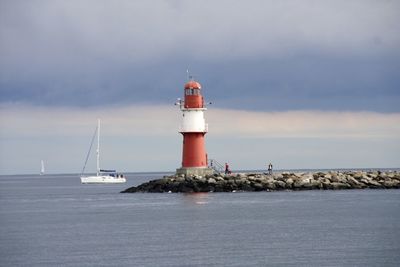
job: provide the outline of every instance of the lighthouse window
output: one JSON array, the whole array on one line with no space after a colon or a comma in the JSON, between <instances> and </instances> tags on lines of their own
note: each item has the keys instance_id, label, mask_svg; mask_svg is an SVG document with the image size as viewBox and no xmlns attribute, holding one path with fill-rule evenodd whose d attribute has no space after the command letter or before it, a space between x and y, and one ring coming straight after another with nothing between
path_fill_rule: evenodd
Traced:
<instances>
[{"instance_id":1,"label":"lighthouse window","mask_svg":"<svg viewBox=\"0 0 400 267\"><path fill-rule=\"evenodd\" d=\"M198 89L186 89L185 94L188 95L198 95L200 94L200 90Z\"/></svg>"}]
</instances>

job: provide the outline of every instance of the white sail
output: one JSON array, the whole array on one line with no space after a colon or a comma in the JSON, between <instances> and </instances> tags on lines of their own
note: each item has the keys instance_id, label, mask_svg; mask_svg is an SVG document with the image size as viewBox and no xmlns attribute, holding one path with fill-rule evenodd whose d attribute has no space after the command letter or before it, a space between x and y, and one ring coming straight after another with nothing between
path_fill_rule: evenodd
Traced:
<instances>
[{"instance_id":1,"label":"white sail","mask_svg":"<svg viewBox=\"0 0 400 267\"><path fill-rule=\"evenodd\" d=\"M90 152L93 143L94 135L92 139L92 140L87 157L86 156L86 161L82 171L81 179L81 183L86 184L108 184L125 183L126 179L123 174L119 174L114 170L104 170L100 169L100 119L98 119L98 124L96 129L95 134L97 134L97 138L96 161L96 176L85 176L83 175L86 165Z\"/></svg>"},{"instance_id":2,"label":"white sail","mask_svg":"<svg viewBox=\"0 0 400 267\"><path fill-rule=\"evenodd\" d=\"M45 171L44 162L45 161L41 160L41 168L40 175L44 175Z\"/></svg>"}]
</instances>

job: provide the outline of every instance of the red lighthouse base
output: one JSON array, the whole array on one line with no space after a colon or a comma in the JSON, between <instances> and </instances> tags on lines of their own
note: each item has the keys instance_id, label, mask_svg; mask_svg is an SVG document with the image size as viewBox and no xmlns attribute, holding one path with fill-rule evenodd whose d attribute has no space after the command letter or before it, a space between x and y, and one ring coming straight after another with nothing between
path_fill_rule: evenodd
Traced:
<instances>
[{"instance_id":1,"label":"red lighthouse base","mask_svg":"<svg viewBox=\"0 0 400 267\"><path fill-rule=\"evenodd\" d=\"M207 167L207 158L205 150L204 137L205 133L183 133L183 144L182 163L182 167Z\"/></svg>"},{"instance_id":2,"label":"red lighthouse base","mask_svg":"<svg viewBox=\"0 0 400 267\"><path fill-rule=\"evenodd\" d=\"M208 175L213 173L212 169L208 168L207 163L207 156L205 150L204 137L205 133L200 132L194 133L183 133L183 143L182 164L182 168L177 169L177 174L182 174L186 176L194 175L201 176Z\"/></svg>"}]
</instances>

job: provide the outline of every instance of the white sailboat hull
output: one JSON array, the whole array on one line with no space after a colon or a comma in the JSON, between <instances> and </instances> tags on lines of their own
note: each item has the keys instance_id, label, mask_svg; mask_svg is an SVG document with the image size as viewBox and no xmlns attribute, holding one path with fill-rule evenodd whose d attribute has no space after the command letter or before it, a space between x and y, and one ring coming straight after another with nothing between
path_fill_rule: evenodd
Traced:
<instances>
[{"instance_id":1,"label":"white sailboat hull","mask_svg":"<svg viewBox=\"0 0 400 267\"><path fill-rule=\"evenodd\" d=\"M100 119L98 119L98 124L96 129L95 134L97 134L97 152L96 150L97 158L96 156L97 162L97 172L95 176L82 176L80 177L82 185L83 184L115 184L126 183L126 179L123 174L119 174L114 170L104 170L100 169L100 163L99 165L100 159ZM94 134L86 159L86 161L82 170L82 174L83 174L86 166L87 160L88 160L91 149L95 135Z\"/></svg>"},{"instance_id":2,"label":"white sailboat hull","mask_svg":"<svg viewBox=\"0 0 400 267\"><path fill-rule=\"evenodd\" d=\"M102 175L98 176L81 176L81 183L84 184L115 184L126 183L126 178L124 177L117 177L105 175Z\"/></svg>"}]
</instances>

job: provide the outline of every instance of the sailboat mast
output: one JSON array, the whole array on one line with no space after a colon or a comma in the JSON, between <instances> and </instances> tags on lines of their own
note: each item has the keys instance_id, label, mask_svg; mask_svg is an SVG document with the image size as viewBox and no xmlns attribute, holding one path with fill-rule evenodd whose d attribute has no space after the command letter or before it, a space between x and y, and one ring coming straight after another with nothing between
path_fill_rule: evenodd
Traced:
<instances>
[{"instance_id":1,"label":"sailboat mast","mask_svg":"<svg viewBox=\"0 0 400 267\"><path fill-rule=\"evenodd\" d=\"M99 160L100 154L100 119L98 119L97 134L97 152L96 150L97 158L97 176L99 176L100 172Z\"/></svg>"}]
</instances>

